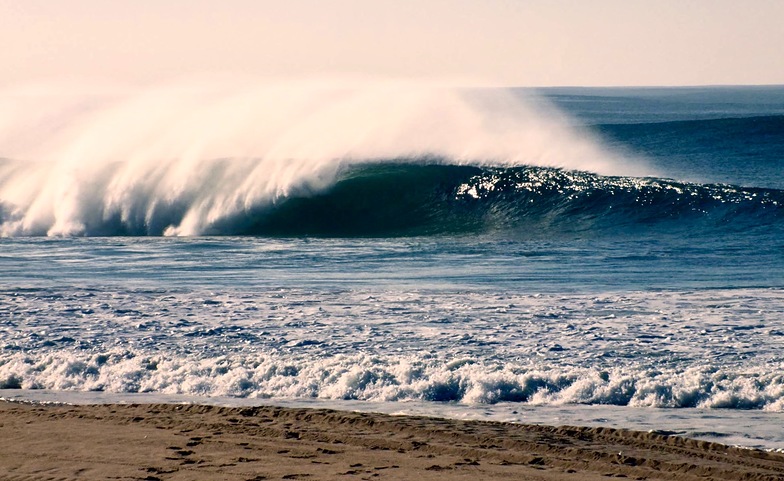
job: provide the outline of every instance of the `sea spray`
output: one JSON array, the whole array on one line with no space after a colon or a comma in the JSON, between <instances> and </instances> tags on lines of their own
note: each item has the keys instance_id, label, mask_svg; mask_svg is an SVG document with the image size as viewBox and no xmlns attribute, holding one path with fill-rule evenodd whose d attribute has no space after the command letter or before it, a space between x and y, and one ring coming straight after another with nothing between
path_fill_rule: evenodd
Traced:
<instances>
[{"instance_id":1,"label":"sea spray","mask_svg":"<svg viewBox=\"0 0 784 481\"><path fill-rule=\"evenodd\" d=\"M214 81L185 82L130 92L123 90L94 95L57 92L57 88L21 94L16 90L0 93L0 158L8 159L0 162L0 234L5 235L103 235L112 234L195 235L219 232L213 227L223 220L274 205L290 197L323 192L350 166L402 158L408 163L437 162L447 164L509 166L545 166L610 174L643 174L640 162L612 154L587 132L575 127L540 99L501 89L460 89L401 82L344 82L238 83Z\"/></svg>"}]
</instances>

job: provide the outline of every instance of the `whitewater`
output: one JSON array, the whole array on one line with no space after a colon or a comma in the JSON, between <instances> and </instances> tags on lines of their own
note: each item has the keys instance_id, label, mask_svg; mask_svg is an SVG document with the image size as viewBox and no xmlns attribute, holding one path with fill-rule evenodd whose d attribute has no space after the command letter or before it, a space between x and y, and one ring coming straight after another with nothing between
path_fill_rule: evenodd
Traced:
<instances>
[{"instance_id":1,"label":"whitewater","mask_svg":"<svg viewBox=\"0 0 784 481\"><path fill-rule=\"evenodd\" d=\"M768 449L784 449L784 363L784 87L601 89L510 89L458 88L400 82L323 81L264 83L210 79L136 90L59 85L27 86L0 94L0 397L61 402L152 401L308 405L469 418L665 429L691 436Z\"/></svg>"}]
</instances>

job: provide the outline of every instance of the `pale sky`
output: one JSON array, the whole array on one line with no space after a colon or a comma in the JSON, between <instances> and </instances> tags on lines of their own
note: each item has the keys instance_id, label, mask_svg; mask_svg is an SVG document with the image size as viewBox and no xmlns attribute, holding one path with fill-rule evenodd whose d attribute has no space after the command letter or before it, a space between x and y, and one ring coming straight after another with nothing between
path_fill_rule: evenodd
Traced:
<instances>
[{"instance_id":1,"label":"pale sky","mask_svg":"<svg viewBox=\"0 0 784 481\"><path fill-rule=\"evenodd\" d=\"M784 84L784 0L256 0L0 0L0 86L65 79L88 78L139 84L158 83L192 75L221 73L279 78L357 75L413 79L469 79L495 85L534 86Z\"/></svg>"}]
</instances>

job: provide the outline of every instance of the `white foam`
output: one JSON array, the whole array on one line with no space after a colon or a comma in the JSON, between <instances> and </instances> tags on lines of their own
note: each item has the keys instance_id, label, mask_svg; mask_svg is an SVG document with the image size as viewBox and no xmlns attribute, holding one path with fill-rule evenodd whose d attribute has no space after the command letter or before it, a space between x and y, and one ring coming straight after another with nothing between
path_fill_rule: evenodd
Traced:
<instances>
[{"instance_id":1,"label":"white foam","mask_svg":"<svg viewBox=\"0 0 784 481\"><path fill-rule=\"evenodd\" d=\"M0 291L2 311L8 329L0 337L0 385L27 389L90 390L262 398L314 398L395 402L413 400L493 405L504 401L532 405L600 404L664 408L700 407L782 411L784 387L780 354L784 337L768 334L781 315L783 290L749 290L645 293L594 295L552 295L492 294L482 291L441 292L353 289L277 289L265 291L226 290L219 296L200 290L153 291L65 290L44 288L18 292Z\"/></svg>"},{"instance_id":2,"label":"white foam","mask_svg":"<svg viewBox=\"0 0 784 481\"><path fill-rule=\"evenodd\" d=\"M716 366L692 367L685 371L670 369L654 372L634 364L608 371L560 365L545 367L522 364L497 365L480 362L452 369L441 360L414 356L400 357L360 354L311 359L306 356L237 354L215 358L187 357L112 349L97 355L70 351L4 356L0 369L1 386L28 389L103 391L118 393L152 392L204 396L346 399L393 402L409 400L454 401L466 404L492 404L511 401L535 405L598 404L640 407L673 408L689 407L779 410L784 394L784 379L764 366L717 370Z\"/></svg>"}]
</instances>

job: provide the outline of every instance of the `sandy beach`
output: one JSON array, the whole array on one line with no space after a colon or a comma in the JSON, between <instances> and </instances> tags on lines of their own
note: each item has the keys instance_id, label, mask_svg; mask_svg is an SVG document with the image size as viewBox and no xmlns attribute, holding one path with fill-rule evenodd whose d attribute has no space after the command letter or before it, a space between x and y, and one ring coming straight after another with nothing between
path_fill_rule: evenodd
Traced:
<instances>
[{"instance_id":1,"label":"sandy beach","mask_svg":"<svg viewBox=\"0 0 784 481\"><path fill-rule=\"evenodd\" d=\"M784 480L784 455L732 447L657 433L648 433L602 428L541 426L307 409L271 407L231 408L197 405L43 405L2 402L0 406L0 479L190 480L225 479L249 480L276 479L343 480L359 479L418 480L453 479L584 480L619 478L659 480Z\"/></svg>"}]
</instances>

